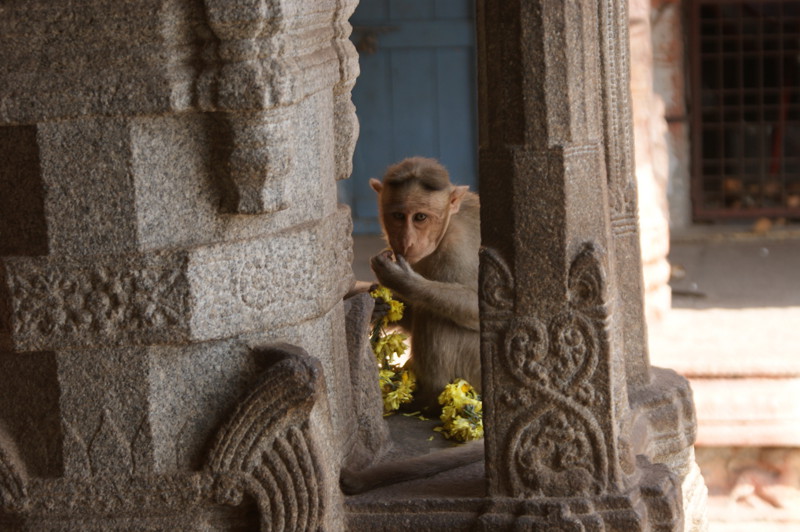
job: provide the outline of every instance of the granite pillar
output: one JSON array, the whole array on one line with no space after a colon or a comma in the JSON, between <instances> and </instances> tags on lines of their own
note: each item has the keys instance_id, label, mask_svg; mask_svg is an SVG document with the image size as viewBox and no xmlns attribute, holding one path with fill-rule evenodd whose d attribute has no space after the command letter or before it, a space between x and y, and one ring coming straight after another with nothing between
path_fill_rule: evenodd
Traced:
<instances>
[{"instance_id":1,"label":"granite pillar","mask_svg":"<svg viewBox=\"0 0 800 532\"><path fill-rule=\"evenodd\" d=\"M348 358L344 296L353 280L350 212L336 203L336 180L347 176L358 127L349 93L359 70L347 23L356 1L212 0L146 0L138 3L92 0L85 2L10 2L0 7L0 371L0 527L4 530L224 530L341 528L344 522L337 480L340 457L358 443L342 436L357 417L349 384L356 376Z\"/></svg>"},{"instance_id":2,"label":"granite pillar","mask_svg":"<svg viewBox=\"0 0 800 532\"><path fill-rule=\"evenodd\" d=\"M486 424L486 471L488 495L496 505L480 519L487 526L567 527L571 529L658 530L703 529L703 488L692 454L695 420L688 383L672 371L650 367L647 350L632 144L626 2L534 2L480 2L480 164L482 209L481 314Z\"/></svg>"}]
</instances>

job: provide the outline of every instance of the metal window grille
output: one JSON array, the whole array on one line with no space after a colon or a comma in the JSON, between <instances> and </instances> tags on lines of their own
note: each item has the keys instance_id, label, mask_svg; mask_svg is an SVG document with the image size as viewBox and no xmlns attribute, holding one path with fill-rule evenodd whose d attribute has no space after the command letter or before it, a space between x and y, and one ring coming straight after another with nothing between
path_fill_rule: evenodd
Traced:
<instances>
[{"instance_id":1,"label":"metal window grille","mask_svg":"<svg viewBox=\"0 0 800 532\"><path fill-rule=\"evenodd\" d=\"M692 171L692 196L695 220L702 221L755 218L760 216L800 218L800 48L800 1L693 0L690 5L690 44L693 166Z\"/></svg>"}]
</instances>

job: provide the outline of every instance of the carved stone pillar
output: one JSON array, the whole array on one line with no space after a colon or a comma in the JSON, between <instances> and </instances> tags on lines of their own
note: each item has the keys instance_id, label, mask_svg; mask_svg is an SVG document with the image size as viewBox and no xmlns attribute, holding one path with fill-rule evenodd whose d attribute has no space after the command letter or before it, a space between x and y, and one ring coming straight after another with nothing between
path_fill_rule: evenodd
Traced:
<instances>
[{"instance_id":1,"label":"carved stone pillar","mask_svg":"<svg viewBox=\"0 0 800 532\"><path fill-rule=\"evenodd\" d=\"M9 2L0 7L0 341L0 530L255 530L340 529L343 523L337 479L341 458L357 443L341 436L355 421L345 326L343 298L352 281L349 209L336 204L336 180L347 175L358 127L348 93L359 70L347 23L356 1L263 0L198 2L179 0L53 2Z\"/></svg>"},{"instance_id":2,"label":"carved stone pillar","mask_svg":"<svg viewBox=\"0 0 800 532\"><path fill-rule=\"evenodd\" d=\"M496 503L480 520L488 528L507 525L579 529L674 530L685 528L702 528L702 480L698 480L692 454L695 422L688 383L672 372L651 368L647 357L629 102L626 2L613 0L605 2L574 2L520 1L479 3L480 168L482 212L481 307L488 494Z\"/></svg>"}]
</instances>

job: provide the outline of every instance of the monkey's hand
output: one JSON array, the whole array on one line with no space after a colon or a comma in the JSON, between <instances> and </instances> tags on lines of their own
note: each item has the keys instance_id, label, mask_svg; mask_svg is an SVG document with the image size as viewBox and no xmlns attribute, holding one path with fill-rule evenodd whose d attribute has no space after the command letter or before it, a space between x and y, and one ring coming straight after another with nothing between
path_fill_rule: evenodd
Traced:
<instances>
[{"instance_id":1,"label":"monkey's hand","mask_svg":"<svg viewBox=\"0 0 800 532\"><path fill-rule=\"evenodd\" d=\"M456 324L470 330L479 331L479 310L477 289L452 282L445 282L429 280L415 271L402 256L398 256L396 261L392 261L392 251L385 251L371 259L371 265L374 273L382 285L388 287L413 309L423 309L450 320Z\"/></svg>"},{"instance_id":2,"label":"monkey's hand","mask_svg":"<svg viewBox=\"0 0 800 532\"><path fill-rule=\"evenodd\" d=\"M401 298L408 299L412 294L413 288L426 280L423 277L413 270L406 260L401 256L397 256L397 261L392 260L393 254L390 250L386 250L375 256L371 260L371 267L381 285L385 286L398 294Z\"/></svg>"}]
</instances>

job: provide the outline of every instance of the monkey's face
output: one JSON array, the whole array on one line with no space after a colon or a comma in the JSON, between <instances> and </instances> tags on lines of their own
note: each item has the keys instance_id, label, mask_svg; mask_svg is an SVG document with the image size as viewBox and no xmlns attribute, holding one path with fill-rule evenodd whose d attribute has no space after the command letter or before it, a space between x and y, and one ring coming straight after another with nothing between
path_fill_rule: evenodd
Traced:
<instances>
[{"instance_id":1,"label":"monkey's face","mask_svg":"<svg viewBox=\"0 0 800 532\"><path fill-rule=\"evenodd\" d=\"M430 191L417 187L395 189L385 186L380 194L381 218L384 230L391 248L395 255L401 255L412 265L433 253L443 237L451 212L450 190Z\"/></svg>"}]
</instances>

